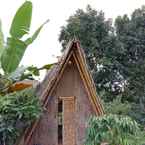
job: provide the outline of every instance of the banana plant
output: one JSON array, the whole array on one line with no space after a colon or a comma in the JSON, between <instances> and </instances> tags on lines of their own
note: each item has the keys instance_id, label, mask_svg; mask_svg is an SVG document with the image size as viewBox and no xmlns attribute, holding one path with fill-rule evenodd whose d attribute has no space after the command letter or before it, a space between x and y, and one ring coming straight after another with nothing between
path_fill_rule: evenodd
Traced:
<instances>
[{"instance_id":1,"label":"banana plant","mask_svg":"<svg viewBox=\"0 0 145 145\"><path fill-rule=\"evenodd\" d=\"M0 94L2 94L8 90L11 85L17 81L19 81L18 82L27 77L28 80L33 74L34 74L40 70L35 67L35 72L33 68L32 71L33 69L33 73L26 74L26 76L24 72L30 67L19 67L19 65L26 50L28 46L34 42L34 41L38 36L40 32L43 27L48 21L48 20L38 27L32 36L29 36L30 29L32 17L32 11L33 9L32 2L26 0L20 7L16 12L16 13L12 21L12 23L10 27L9 36L6 41L7 42L4 42L4 38L2 30L1 21L0 24L0 70L3 70L3 74L4 75L0 74ZM41 67L45 69L47 68L43 67Z\"/></svg>"},{"instance_id":2,"label":"banana plant","mask_svg":"<svg viewBox=\"0 0 145 145\"><path fill-rule=\"evenodd\" d=\"M24 66L19 67L19 65L27 47L36 39L40 32L43 27L48 21L44 23L36 30L32 36L28 36L29 34L31 24L32 14L32 3L29 1L25 1L22 5L17 11L13 19L10 29L9 36L5 44L1 26L1 21L0 24L0 72L2 68L4 73L0 73L0 144L7 145L14 144L16 140L20 135L22 131L36 119L40 116L42 110L41 105L38 98L35 93L35 89L34 91L31 84L26 84L20 81L30 76L39 74L39 70L45 69L49 69L50 65L46 65L40 68L34 67L22 67ZM23 36L27 35L27 37Z\"/></svg>"},{"instance_id":3,"label":"banana plant","mask_svg":"<svg viewBox=\"0 0 145 145\"><path fill-rule=\"evenodd\" d=\"M6 44L4 44L2 31L0 27L0 58L1 66L4 72L4 74L9 74L15 71L19 65L25 52L27 47L36 39L44 25L48 22L48 20L39 27L34 33L30 38L30 36L24 40L21 39L25 36L23 35L29 35L30 28L31 24L32 16L32 9L33 9L31 1L25 1L22 5L17 11L13 19L10 29L10 37L7 38L7 40Z\"/></svg>"}]
</instances>

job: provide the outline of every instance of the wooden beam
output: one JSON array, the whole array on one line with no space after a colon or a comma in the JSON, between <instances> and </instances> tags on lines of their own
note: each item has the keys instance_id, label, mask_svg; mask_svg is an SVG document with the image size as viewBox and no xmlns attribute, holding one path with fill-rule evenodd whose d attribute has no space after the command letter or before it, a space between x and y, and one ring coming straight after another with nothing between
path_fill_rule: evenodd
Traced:
<instances>
[{"instance_id":1,"label":"wooden beam","mask_svg":"<svg viewBox=\"0 0 145 145\"><path fill-rule=\"evenodd\" d=\"M75 100L76 97L74 96L67 96L63 97L59 97L60 100Z\"/></svg>"},{"instance_id":2,"label":"wooden beam","mask_svg":"<svg viewBox=\"0 0 145 145\"><path fill-rule=\"evenodd\" d=\"M84 59L81 54L82 54L80 50L82 48L78 49L77 48L79 56L75 58L78 58L78 61L80 65L80 69L81 68L83 72L87 72L83 74L86 74L84 76L86 79L87 83L89 83L89 88L90 88L93 95L93 99L95 102L96 104L96 101L98 106L99 104L99 110L101 111L98 111L102 114L104 114L104 110L102 105L100 104L101 100L100 100L98 96L97 98L96 91L95 85L94 87L92 83L94 83L91 81L93 81L89 72L87 69L86 65L84 64L83 59ZM77 56L77 55L75 52L76 56Z\"/></svg>"}]
</instances>

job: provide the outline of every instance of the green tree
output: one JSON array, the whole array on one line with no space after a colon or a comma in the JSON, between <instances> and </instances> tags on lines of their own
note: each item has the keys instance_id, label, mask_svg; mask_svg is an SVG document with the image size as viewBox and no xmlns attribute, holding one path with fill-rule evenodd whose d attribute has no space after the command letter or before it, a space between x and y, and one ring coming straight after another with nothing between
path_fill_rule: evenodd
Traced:
<instances>
[{"instance_id":1,"label":"green tree","mask_svg":"<svg viewBox=\"0 0 145 145\"><path fill-rule=\"evenodd\" d=\"M118 60L122 65L122 73L123 75L126 79L128 85L126 87L126 92L124 96L130 101L137 102L144 98L145 88L145 75L144 77L145 69L145 23L144 25L145 19L145 7L140 8L142 9L138 9L133 12L130 19L127 15L125 15L122 17L118 17L116 20L115 25L117 36L122 46L124 51L120 54L120 58L118 58Z\"/></svg>"},{"instance_id":2,"label":"green tree","mask_svg":"<svg viewBox=\"0 0 145 145\"><path fill-rule=\"evenodd\" d=\"M121 100L121 96L118 96L117 98L110 102L104 102L104 107L106 115L107 114L112 114L125 115L125 116L129 115L129 114L132 110L132 104L126 101L127 102L122 102Z\"/></svg>"},{"instance_id":3,"label":"green tree","mask_svg":"<svg viewBox=\"0 0 145 145\"><path fill-rule=\"evenodd\" d=\"M142 6L142 8L136 9L132 14L130 18L126 15L117 18L115 22L115 25L117 37L120 42L123 49L122 53L120 53L120 57L117 58L117 61L119 61L122 67L122 74L126 80L126 84L125 89L122 95L122 100L127 100L134 103L131 111L130 114L132 116L142 123L145 124L145 96L145 45L145 6Z\"/></svg>"},{"instance_id":4,"label":"green tree","mask_svg":"<svg viewBox=\"0 0 145 145\"><path fill-rule=\"evenodd\" d=\"M123 82L124 78L120 74L117 66L120 64L115 60L117 56L114 56L116 52L116 48L120 48L120 43L118 43L113 29L111 20L106 20L102 11L97 11L93 9L89 6L87 6L86 11L81 10L81 9L77 10L75 14L69 17L67 21L67 25L62 27L60 34L59 39L62 45L64 50L68 41L74 37L74 36L78 38L81 42L81 44L86 54L87 60L91 71L93 75L96 86L97 89L99 93L105 93L105 96L110 96L109 100L113 99L121 90L120 86ZM123 50L119 50L117 51L121 51Z\"/></svg>"},{"instance_id":5,"label":"green tree","mask_svg":"<svg viewBox=\"0 0 145 145\"><path fill-rule=\"evenodd\" d=\"M130 17L126 15L117 17L115 20L115 24L116 25L112 26L111 21L105 19L103 11L99 12L95 10L88 6L86 10L87 11L79 10L67 20L67 25L62 27L59 39L64 49L67 42L75 36L81 41L82 48L84 48L90 69L92 73L96 86L98 94L102 97L105 102L110 102L115 101L114 99L120 97L120 104L121 102L123 107L128 101L132 107L131 108L129 114L140 122L145 124L145 118L144 120L145 113L145 109L144 105L145 101L144 97L145 91L145 28L145 7L135 10Z\"/></svg>"}]
</instances>

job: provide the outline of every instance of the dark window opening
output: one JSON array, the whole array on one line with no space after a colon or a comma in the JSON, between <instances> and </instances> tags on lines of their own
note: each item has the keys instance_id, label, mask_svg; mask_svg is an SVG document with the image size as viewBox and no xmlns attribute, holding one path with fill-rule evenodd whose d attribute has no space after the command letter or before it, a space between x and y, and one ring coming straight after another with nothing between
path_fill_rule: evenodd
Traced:
<instances>
[{"instance_id":1,"label":"dark window opening","mask_svg":"<svg viewBox=\"0 0 145 145\"><path fill-rule=\"evenodd\" d=\"M58 105L58 144L61 145L62 145L63 141L63 101L61 100L59 100Z\"/></svg>"}]
</instances>

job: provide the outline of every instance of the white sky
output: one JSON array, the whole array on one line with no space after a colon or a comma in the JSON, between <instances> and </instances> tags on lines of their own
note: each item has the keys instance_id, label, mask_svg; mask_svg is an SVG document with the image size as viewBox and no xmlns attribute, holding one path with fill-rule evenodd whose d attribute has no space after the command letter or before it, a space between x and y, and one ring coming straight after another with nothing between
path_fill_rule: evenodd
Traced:
<instances>
[{"instance_id":1,"label":"white sky","mask_svg":"<svg viewBox=\"0 0 145 145\"><path fill-rule=\"evenodd\" d=\"M122 15L126 13L129 14L135 9L141 7L144 3L145 5L145 0L32 0L33 4L33 14L32 27L31 32L34 32L35 29L47 19L50 19L50 21L44 28L39 37L27 50L22 62L23 65L32 65L41 66L48 63L55 61L56 56L60 55L60 52L61 46L58 41L58 36L60 31L60 27L67 23L64 21L71 15L79 8L81 8L85 9L87 4L89 4L94 8L98 10L102 10L104 11L107 18L114 18L119 15ZM5 37L8 36L9 28L10 25L13 17L17 9L24 1L25 0L0 0L0 17L2 21L4 34L5 34Z\"/></svg>"}]
</instances>

